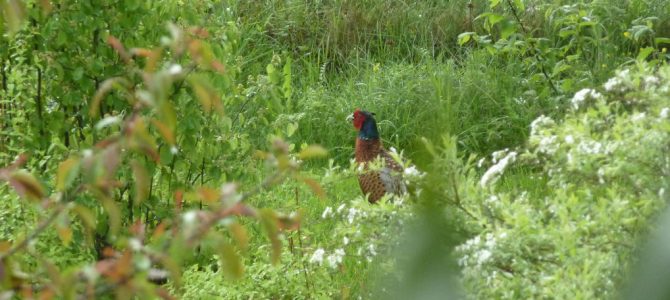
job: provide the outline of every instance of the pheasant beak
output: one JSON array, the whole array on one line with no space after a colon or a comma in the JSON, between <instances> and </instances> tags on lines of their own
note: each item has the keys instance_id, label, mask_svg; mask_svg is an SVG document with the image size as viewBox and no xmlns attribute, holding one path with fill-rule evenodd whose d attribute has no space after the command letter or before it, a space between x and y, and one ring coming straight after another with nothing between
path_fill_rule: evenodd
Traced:
<instances>
[{"instance_id":1,"label":"pheasant beak","mask_svg":"<svg viewBox=\"0 0 670 300\"><path fill-rule=\"evenodd\" d=\"M352 114L350 114L346 117L346 121L348 122L352 122L354 118L353 112Z\"/></svg>"}]
</instances>

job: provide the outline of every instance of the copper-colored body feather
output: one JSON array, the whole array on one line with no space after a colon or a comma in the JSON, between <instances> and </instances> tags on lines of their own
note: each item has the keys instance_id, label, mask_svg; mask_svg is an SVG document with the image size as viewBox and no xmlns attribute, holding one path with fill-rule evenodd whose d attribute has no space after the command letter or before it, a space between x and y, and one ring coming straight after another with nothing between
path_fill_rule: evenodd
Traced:
<instances>
[{"instance_id":1,"label":"copper-colored body feather","mask_svg":"<svg viewBox=\"0 0 670 300\"><path fill-rule=\"evenodd\" d=\"M357 137L355 148L355 161L363 166L364 173L359 175L358 179L362 192L367 195L370 203L374 203L378 201L387 193L400 194L407 192L401 176L403 169L390 155L382 146L380 139L373 139L365 140ZM379 170L371 170L368 165L380 157L383 161L383 167Z\"/></svg>"}]
</instances>

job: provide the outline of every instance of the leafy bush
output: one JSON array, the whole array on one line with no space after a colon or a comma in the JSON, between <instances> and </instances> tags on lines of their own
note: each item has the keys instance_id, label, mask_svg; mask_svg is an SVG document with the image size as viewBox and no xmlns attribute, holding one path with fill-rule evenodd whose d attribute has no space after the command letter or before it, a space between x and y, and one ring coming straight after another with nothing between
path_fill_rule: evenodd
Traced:
<instances>
[{"instance_id":1,"label":"leafy bush","mask_svg":"<svg viewBox=\"0 0 670 300\"><path fill-rule=\"evenodd\" d=\"M650 222L664 206L665 182L657 180L668 176L670 169L670 101L670 68L663 67L656 71L645 63L620 71L597 90L586 89L576 93L572 100L573 108L562 121L540 116L533 122L527 147L498 157L489 171L509 165L533 170L534 182L543 186L529 191L502 176L502 184L483 179L480 184L488 190L475 215L486 222L485 229L456 249L461 255L459 262L463 269L463 281L472 298L537 298L549 295L559 298L613 298L626 276L637 240L649 230Z\"/></svg>"}]
</instances>

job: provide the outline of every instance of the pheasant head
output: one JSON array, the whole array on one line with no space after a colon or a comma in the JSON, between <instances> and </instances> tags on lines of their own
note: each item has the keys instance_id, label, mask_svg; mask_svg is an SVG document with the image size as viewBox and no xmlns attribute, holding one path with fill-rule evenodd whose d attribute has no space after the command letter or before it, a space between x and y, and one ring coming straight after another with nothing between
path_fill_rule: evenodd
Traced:
<instances>
[{"instance_id":1,"label":"pheasant head","mask_svg":"<svg viewBox=\"0 0 670 300\"><path fill-rule=\"evenodd\" d=\"M353 114L349 116L355 128L358 132L358 138L365 140L379 140L379 134L377 128L376 122L374 118L374 113L369 112L356 109Z\"/></svg>"}]
</instances>

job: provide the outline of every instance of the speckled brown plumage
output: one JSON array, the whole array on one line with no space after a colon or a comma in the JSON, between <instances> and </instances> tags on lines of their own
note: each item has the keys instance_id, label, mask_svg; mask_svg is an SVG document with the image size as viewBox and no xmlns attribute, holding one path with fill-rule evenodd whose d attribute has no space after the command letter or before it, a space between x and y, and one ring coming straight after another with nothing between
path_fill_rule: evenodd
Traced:
<instances>
[{"instance_id":1,"label":"speckled brown plumage","mask_svg":"<svg viewBox=\"0 0 670 300\"><path fill-rule=\"evenodd\" d=\"M368 138L359 136L356 140L355 151L355 159L362 167L365 172L358 177L359 184L363 194L367 195L370 203L378 202L386 193L401 194L407 192L402 177L402 168L383 147L380 138ZM372 170L369 165L379 158L381 158L383 164L381 169L376 170ZM374 121L371 116L368 116L368 121ZM372 124L374 126L376 134L376 124Z\"/></svg>"}]
</instances>

